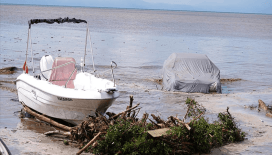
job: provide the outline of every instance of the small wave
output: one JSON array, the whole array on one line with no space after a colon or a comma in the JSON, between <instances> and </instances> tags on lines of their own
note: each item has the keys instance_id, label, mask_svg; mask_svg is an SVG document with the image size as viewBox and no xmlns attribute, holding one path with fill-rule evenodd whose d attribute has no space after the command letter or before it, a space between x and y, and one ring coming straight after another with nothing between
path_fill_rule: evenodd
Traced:
<instances>
[{"instance_id":1,"label":"small wave","mask_svg":"<svg viewBox=\"0 0 272 155\"><path fill-rule=\"evenodd\" d=\"M9 91L13 93L17 93L17 90L13 88L5 86L0 85L0 89L7 91Z\"/></svg>"}]
</instances>

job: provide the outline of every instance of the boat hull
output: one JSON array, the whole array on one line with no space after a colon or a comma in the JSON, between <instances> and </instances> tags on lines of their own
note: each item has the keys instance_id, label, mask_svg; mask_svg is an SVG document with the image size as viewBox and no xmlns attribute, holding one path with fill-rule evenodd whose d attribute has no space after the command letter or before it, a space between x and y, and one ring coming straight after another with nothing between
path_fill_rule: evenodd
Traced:
<instances>
[{"instance_id":1,"label":"boat hull","mask_svg":"<svg viewBox=\"0 0 272 155\"><path fill-rule=\"evenodd\" d=\"M21 78L19 76L16 82L16 86L18 91L18 97L20 102L22 102L29 107L39 112L48 116L64 120L71 123L77 124L83 121L86 117L90 116L94 116L96 111L103 113L111 106L114 101L119 95L118 91L110 93L105 92L93 91L83 91L65 88L47 83L47 84L43 81L31 77ZM36 87L38 82L40 83L39 87ZM42 88L43 84L47 89ZM51 89L54 92L47 92ZM59 93L53 93L57 91Z\"/></svg>"}]
</instances>

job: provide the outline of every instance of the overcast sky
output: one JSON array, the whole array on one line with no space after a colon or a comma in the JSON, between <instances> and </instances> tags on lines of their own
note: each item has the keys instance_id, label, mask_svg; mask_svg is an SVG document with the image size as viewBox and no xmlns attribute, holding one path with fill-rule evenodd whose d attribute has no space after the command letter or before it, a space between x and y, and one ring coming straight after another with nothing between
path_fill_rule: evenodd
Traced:
<instances>
[{"instance_id":1,"label":"overcast sky","mask_svg":"<svg viewBox=\"0 0 272 155\"><path fill-rule=\"evenodd\" d=\"M255 13L272 14L272 0L0 0L1 3L22 4L46 5L50 5L73 6L96 7L102 7L125 8L148 9L154 9L177 10L203 11L229 12L248 13Z\"/></svg>"}]
</instances>

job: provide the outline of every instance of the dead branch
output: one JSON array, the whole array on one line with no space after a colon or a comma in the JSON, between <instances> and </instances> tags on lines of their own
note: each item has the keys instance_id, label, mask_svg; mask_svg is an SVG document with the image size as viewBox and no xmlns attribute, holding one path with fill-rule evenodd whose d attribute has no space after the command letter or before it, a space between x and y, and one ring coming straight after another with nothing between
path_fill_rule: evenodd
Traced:
<instances>
[{"instance_id":1,"label":"dead branch","mask_svg":"<svg viewBox=\"0 0 272 155\"><path fill-rule=\"evenodd\" d=\"M152 121L152 120L148 118L150 122L154 124L157 128L161 128L158 124Z\"/></svg>"},{"instance_id":2,"label":"dead branch","mask_svg":"<svg viewBox=\"0 0 272 155\"><path fill-rule=\"evenodd\" d=\"M200 118L202 114L203 116L204 112L201 113L201 114L196 117L187 124L189 124L194 121Z\"/></svg>"},{"instance_id":3,"label":"dead branch","mask_svg":"<svg viewBox=\"0 0 272 155\"><path fill-rule=\"evenodd\" d=\"M116 118L117 117L123 114L124 113L134 109L140 105L140 103L137 104L137 105L131 108L127 109L127 110L115 115L115 116L110 117L110 119Z\"/></svg>"},{"instance_id":4,"label":"dead branch","mask_svg":"<svg viewBox=\"0 0 272 155\"><path fill-rule=\"evenodd\" d=\"M184 122L188 114L190 108L188 108L186 113L182 121Z\"/></svg>"},{"instance_id":5,"label":"dead branch","mask_svg":"<svg viewBox=\"0 0 272 155\"><path fill-rule=\"evenodd\" d=\"M76 155L79 155L86 149L98 138L101 133L100 131L88 144L86 144L79 152L78 151Z\"/></svg>"},{"instance_id":6,"label":"dead branch","mask_svg":"<svg viewBox=\"0 0 272 155\"><path fill-rule=\"evenodd\" d=\"M126 108L128 109L132 107L133 102L134 98L133 100L133 95L131 95L130 98L130 105ZM127 117L130 117L131 110L129 110L127 114Z\"/></svg>"},{"instance_id":7,"label":"dead branch","mask_svg":"<svg viewBox=\"0 0 272 155\"><path fill-rule=\"evenodd\" d=\"M164 124L165 123L158 115L158 117L153 114L150 115L152 116L154 120L156 120L157 123L161 123Z\"/></svg>"},{"instance_id":8,"label":"dead branch","mask_svg":"<svg viewBox=\"0 0 272 155\"><path fill-rule=\"evenodd\" d=\"M174 119L184 126L189 130L192 128L188 125L188 124L183 122L183 121L178 119L177 117L173 117Z\"/></svg>"},{"instance_id":9,"label":"dead branch","mask_svg":"<svg viewBox=\"0 0 272 155\"><path fill-rule=\"evenodd\" d=\"M60 134L66 136L71 136L71 133L69 132L65 132L58 130L54 130L56 131L49 131L44 133L44 135L50 136L51 135L56 134Z\"/></svg>"}]
</instances>

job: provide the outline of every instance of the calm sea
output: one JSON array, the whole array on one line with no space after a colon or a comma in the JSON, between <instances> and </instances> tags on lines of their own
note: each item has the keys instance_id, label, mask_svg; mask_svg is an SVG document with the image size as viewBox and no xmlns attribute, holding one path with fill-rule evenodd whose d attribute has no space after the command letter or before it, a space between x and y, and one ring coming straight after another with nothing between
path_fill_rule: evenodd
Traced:
<instances>
[{"instance_id":1,"label":"calm sea","mask_svg":"<svg viewBox=\"0 0 272 155\"><path fill-rule=\"evenodd\" d=\"M162 78L161 70L164 62L170 54L174 52L206 54L221 71L221 78L241 78L242 81L223 84L223 94L236 94L250 100L243 101L237 100L237 105L241 106L252 104L256 104L259 97L263 97L266 103L271 104L272 78L272 15L202 12L124 9L69 7L37 6L1 5L0 24L0 39L1 67L15 66L21 68L25 60L25 56L28 26L28 20L36 18L40 19L66 17L83 19L87 20L91 35L95 62L99 75L111 79L110 72L103 72L110 69L110 62L115 61L119 66L114 72L121 95L110 109L119 112L125 109L129 101L129 95L134 95L135 103L140 102L143 108L142 112L151 112L163 115L163 117L178 113L184 113L183 101L189 96L198 97L199 94L174 93L161 91L162 86L153 81ZM54 57L61 56L74 56L78 64L83 55L85 46L86 24L65 24L34 24L31 31L35 73L39 73L39 60L43 55L50 54ZM19 70L15 75L0 75L1 80L14 80L23 71ZM16 98L16 94L12 95L1 90L1 96L7 100L7 98ZM88 56L89 70L91 70L91 58L89 53ZM32 61L28 59L29 66L32 71Z\"/></svg>"}]
</instances>

